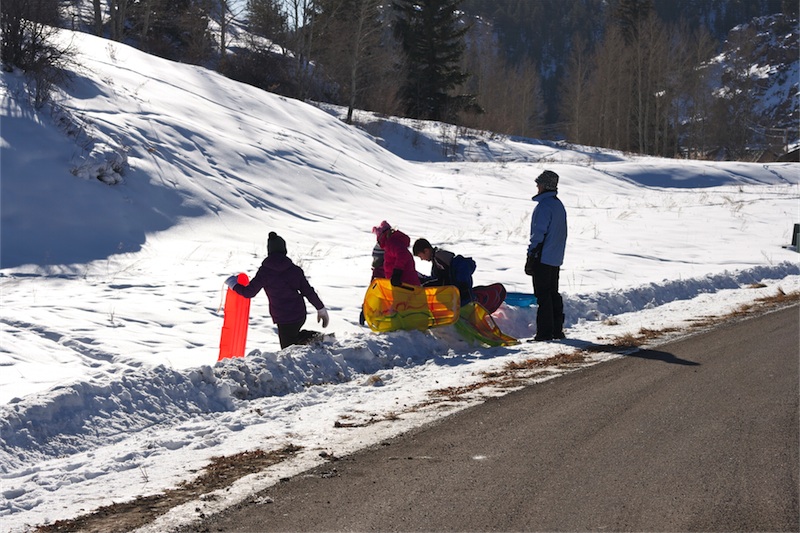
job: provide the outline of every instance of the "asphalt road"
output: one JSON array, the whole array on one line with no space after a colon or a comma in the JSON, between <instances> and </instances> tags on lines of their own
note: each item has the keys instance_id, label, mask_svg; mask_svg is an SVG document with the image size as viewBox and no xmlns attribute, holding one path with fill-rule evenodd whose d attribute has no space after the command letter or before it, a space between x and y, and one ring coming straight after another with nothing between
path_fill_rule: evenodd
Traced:
<instances>
[{"instance_id":1,"label":"asphalt road","mask_svg":"<svg viewBox=\"0 0 800 533\"><path fill-rule=\"evenodd\" d=\"M795 307L731 324L674 343L588 368L487 402L363 452L323 466L264 491L259 497L273 502L242 505L207 520L199 530L222 531L799 531L800 399L800 307Z\"/></svg>"}]
</instances>

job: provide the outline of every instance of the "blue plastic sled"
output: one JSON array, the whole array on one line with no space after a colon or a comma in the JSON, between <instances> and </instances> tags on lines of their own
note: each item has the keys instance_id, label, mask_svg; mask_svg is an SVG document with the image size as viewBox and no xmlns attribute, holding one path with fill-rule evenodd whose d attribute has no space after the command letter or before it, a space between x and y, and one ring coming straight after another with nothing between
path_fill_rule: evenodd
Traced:
<instances>
[{"instance_id":1,"label":"blue plastic sled","mask_svg":"<svg viewBox=\"0 0 800 533\"><path fill-rule=\"evenodd\" d=\"M529 293L511 292L507 292L504 302L508 305L512 306L523 307L527 307L535 305L537 302L535 295Z\"/></svg>"}]
</instances>

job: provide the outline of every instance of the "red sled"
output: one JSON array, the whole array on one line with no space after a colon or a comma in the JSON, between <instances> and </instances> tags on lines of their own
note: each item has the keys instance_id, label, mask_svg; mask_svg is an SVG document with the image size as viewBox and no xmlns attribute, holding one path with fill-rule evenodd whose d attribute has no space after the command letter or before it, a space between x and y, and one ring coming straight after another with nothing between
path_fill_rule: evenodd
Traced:
<instances>
[{"instance_id":1,"label":"red sled","mask_svg":"<svg viewBox=\"0 0 800 533\"><path fill-rule=\"evenodd\" d=\"M474 298L474 301L478 303L490 314L497 310L504 301L506 297L506 288L500 283L496 283L486 286L475 286L472 290Z\"/></svg>"},{"instance_id":2,"label":"red sled","mask_svg":"<svg viewBox=\"0 0 800 533\"><path fill-rule=\"evenodd\" d=\"M221 334L219 360L235 357L244 357L249 318L250 299L244 297L229 288L226 294L224 310L224 320ZM249 284L249 277L244 273L240 273L236 279L239 284L245 285Z\"/></svg>"}]
</instances>

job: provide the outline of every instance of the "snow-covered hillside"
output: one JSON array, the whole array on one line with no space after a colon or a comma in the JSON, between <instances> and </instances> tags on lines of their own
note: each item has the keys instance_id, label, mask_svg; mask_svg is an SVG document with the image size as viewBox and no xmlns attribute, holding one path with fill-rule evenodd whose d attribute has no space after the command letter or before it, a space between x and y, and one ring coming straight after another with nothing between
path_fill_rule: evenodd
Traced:
<instances>
[{"instance_id":1,"label":"snow-covered hillside","mask_svg":"<svg viewBox=\"0 0 800 533\"><path fill-rule=\"evenodd\" d=\"M148 528L160 532L235 502L246 494L322 460L319 452L347 453L476 401L425 409L431 391L473 383L514 361L541 359L646 328L684 328L698 315L724 314L757 297L800 289L799 254L788 248L794 223L800 222L800 179L796 165L697 162L634 157L622 153L472 132L456 135L444 125L358 115L364 130L345 125L329 110L259 91L200 68L174 63L90 35L64 32L79 51L80 68L53 108L35 112L24 98L20 74L0 72L1 165L0 254L0 519L4 530L21 531L142 495L157 493L193 477L212 457L250 450L303 446L297 457L166 515ZM452 328L375 335L358 324L360 306L369 277L374 226L385 219L407 233L477 260L476 284L501 282L511 291L531 291L523 271L535 177L547 168L561 175L560 196L568 209L570 237L561 279L567 315L568 341L497 348L468 345ZM330 311L335 341L280 351L263 294L252 300L247 358L217 363L223 279L242 270L252 275L265 256L268 231L279 233ZM502 307L494 317L505 332L521 338L534 335L535 308ZM616 356L598 353L592 363Z\"/></svg>"},{"instance_id":2,"label":"snow-covered hillside","mask_svg":"<svg viewBox=\"0 0 800 533\"><path fill-rule=\"evenodd\" d=\"M796 20L781 14L756 18L749 23L732 29L723 47L723 51L715 60L722 68L723 73L719 81L721 94L727 94L732 90L729 70L738 71L747 66L747 74L752 83L752 90L757 101L754 107L754 117L749 127L779 144L782 136L785 149L796 149L800 140L798 126L800 122L800 60L798 53L800 34Z\"/></svg>"}]
</instances>

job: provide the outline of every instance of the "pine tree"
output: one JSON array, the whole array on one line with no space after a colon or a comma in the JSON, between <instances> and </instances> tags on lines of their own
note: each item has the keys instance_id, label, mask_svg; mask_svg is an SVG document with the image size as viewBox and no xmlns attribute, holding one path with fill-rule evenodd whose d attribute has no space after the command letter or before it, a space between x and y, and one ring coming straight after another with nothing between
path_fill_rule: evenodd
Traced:
<instances>
[{"instance_id":1,"label":"pine tree","mask_svg":"<svg viewBox=\"0 0 800 533\"><path fill-rule=\"evenodd\" d=\"M463 0L393 0L393 7L397 16L394 33L400 42L405 61L406 75L405 82L401 88L400 95L408 115L415 118L444 121L453 121L459 111L476 107L474 95L453 95L452 92L467 80L468 74L460 69L460 62L465 49L464 37L469 28L460 19L458 7Z\"/></svg>"}]
</instances>

